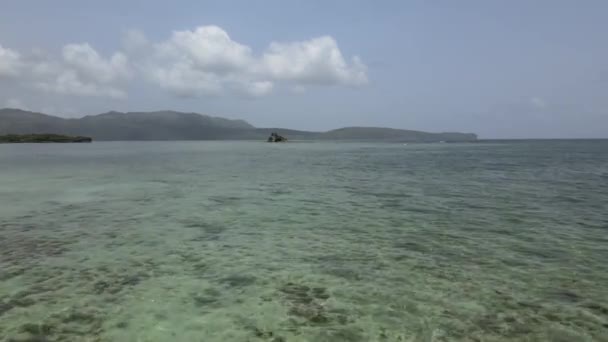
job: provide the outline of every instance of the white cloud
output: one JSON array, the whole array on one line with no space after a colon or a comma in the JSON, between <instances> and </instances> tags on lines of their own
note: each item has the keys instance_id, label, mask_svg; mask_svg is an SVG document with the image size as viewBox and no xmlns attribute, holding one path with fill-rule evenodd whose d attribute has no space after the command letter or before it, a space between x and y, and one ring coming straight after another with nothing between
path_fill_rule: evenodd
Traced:
<instances>
[{"instance_id":1,"label":"white cloud","mask_svg":"<svg viewBox=\"0 0 608 342\"><path fill-rule=\"evenodd\" d=\"M14 76L18 75L21 68L20 54L13 50L7 48L3 48L0 44L0 78Z\"/></svg>"},{"instance_id":2,"label":"white cloud","mask_svg":"<svg viewBox=\"0 0 608 342\"><path fill-rule=\"evenodd\" d=\"M116 98L125 97L126 93L120 87L121 83L130 77L130 73L127 56L122 53L118 52L107 58L103 57L87 43L83 44L70 44L63 47L61 57L56 59L40 50L36 50L28 56L23 56L12 50L0 47L0 76L20 76L14 81L18 84L28 87L65 95L112 97Z\"/></svg>"},{"instance_id":3,"label":"white cloud","mask_svg":"<svg viewBox=\"0 0 608 342\"><path fill-rule=\"evenodd\" d=\"M107 84L118 80L128 78L130 74L128 66L127 57L123 54L119 52L115 53L107 60L101 57L90 45L86 44L72 44L66 45L63 49L63 59L66 67L75 71L82 77L97 83L103 83Z\"/></svg>"},{"instance_id":4,"label":"white cloud","mask_svg":"<svg viewBox=\"0 0 608 342\"><path fill-rule=\"evenodd\" d=\"M269 73L274 79L291 81L297 83L330 85L334 84L359 85L367 83L366 68L359 58L354 56L350 65L345 61L333 37L325 36L306 41L290 43L272 43L267 51L263 56L263 62Z\"/></svg>"},{"instance_id":5,"label":"white cloud","mask_svg":"<svg viewBox=\"0 0 608 342\"><path fill-rule=\"evenodd\" d=\"M126 55L119 52L115 53L109 58L104 58L88 44L84 44L70 44L63 47L61 60L57 62L44 61L33 64L32 72L35 80L35 86L45 91L67 95L108 97L117 98L126 97L126 92L119 87L120 83L131 76Z\"/></svg>"},{"instance_id":6,"label":"white cloud","mask_svg":"<svg viewBox=\"0 0 608 342\"><path fill-rule=\"evenodd\" d=\"M126 82L136 76L182 97L216 96L228 93L249 97L263 96L282 86L302 92L311 87L338 85L359 86L367 83L366 67L356 55L347 62L335 41L330 35L304 41L272 43L261 53L255 54L252 48L234 40L219 26L201 26L191 30L174 31L166 41L152 42L140 31L130 30L125 33L122 44L125 52L117 52L107 57L102 55L88 43L64 45L59 56L52 56L41 50L22 56L17 52L0 46L0 77L19 75L18 84L47 92L66 95L120 98L127 96L125 89Z\"/></svg>"},{"instance_id":7,"label":"white cloud","mask_svg":"<svg viewBox=\"0 0 608 342\"><path fill-rule=\"evenodd\" d=\"M173 33L169 40L155 44L152 49L150 58L144 61L143 72L148 75L151 81L179 96L190 97L220 95L226 92L232 92L249 96L260 96L269 92L273 86L269 80L259 78L253 74L256 62L249 47L233 41L225 31L216 26L197 27L194 31L177 31Z\"/></svg>"},{"instance_id":8,"label":"white cloud","mask_svg":"<svg viewBox=\"0 0 608 342\"><path fill-rule=\"evenodd\" d=\"M277 84L286 83L296 87L322 85L362 85L367 83L366 68L358 57L353 57L351 63L347 63L333 38L326 36L301 42L281 43L272 43L261 56L255 57L252 48L235 41L222 29L216 26L203 26L191 31L177 31L166 41L155 44L151 52L152 57L143 62L143 70L153 82L181 96L219 95L226 92L233 92L253 96L261 96L271 93Z\"/></svg>"},{"instance_id":9,"label":"white cloud","mask_svg":"<svg viewBox=\"0 0 608 342\"><path fill-rule=\"evenodd\" d=\"M176 61L168 65L157 65L151 64L145 72L151 80L163 88L169 90L179 96L186 97L194 97L200 95L218 95L222 92L223 86L218 77L214 73L202 71L194 68L190 61Z\"/></svg>"},{"instance_id":10,"label":"white cloud","mask_svg":"<svg viewBox=\"0 0 608 342\"><path fill-rule=\"evenodd\" d=\"M158 52L163 56L180 61L188 60L194 69L205 70L219 73L241 71L247 72L253 62L251 49L232 40L226 32L217 26L202 26L193 31L176 31L169 40L158 45Z\"/></svg>"},{"instance_id":11,"label":"white cloud","mask_svg":"<svg viewBox=\"0 0 608 342\"><path fill-rule=\"evenodd\" d=\"M97 96L118 98L122 98L126 96L126 94L122 89L116 88L114 86L83 79L77 71L68 68L62 70L49 81L43 81L35 83L36 87L45 91L66 95L89 96Z\"/></svg>"},{"instance_id":12,"label":"white cloud","mask_svg":"<svg viewBox=\"0 0 608 342\"><path fill-rule=\"evenodd\" d=\"M547 104L546 103L542 98L536 97L532 97L530 100L530 102L535 108L542 109L546 108Z\"/></svg>"}]
</instances>

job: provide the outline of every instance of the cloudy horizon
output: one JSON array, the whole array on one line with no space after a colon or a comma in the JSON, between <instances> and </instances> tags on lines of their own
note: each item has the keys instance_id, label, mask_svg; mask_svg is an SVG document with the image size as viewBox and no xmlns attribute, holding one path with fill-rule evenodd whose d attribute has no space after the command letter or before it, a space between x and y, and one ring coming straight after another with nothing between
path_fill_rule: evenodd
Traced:
<instances>
[{"instance_id":1,"label":"cloudy horizon","mask_svg":"<svg viewBox=\"0 0 608 342\"><path fill-rule=\"evenodd\" d=\"M608 25L602 18L608 5L600 1L586 1L584 7L569 1L512 2L505 4L470 1L455 3L407 2L386 2L376 6L371 3L338 1L327 4L318 1L216 2L179 1L176 5L137 1L124 4L115 0L93 5L64 0L53 3L8 0L0 13L0 107L13 107L67 117L77 117L111 111L144 111L170 109L247 120L256 126L281 127L311 130L326 130L344 126L380 126L431 131L476 132L481 138L608 138L608 47L604 35Z\"/></svg>"}]
</instances>

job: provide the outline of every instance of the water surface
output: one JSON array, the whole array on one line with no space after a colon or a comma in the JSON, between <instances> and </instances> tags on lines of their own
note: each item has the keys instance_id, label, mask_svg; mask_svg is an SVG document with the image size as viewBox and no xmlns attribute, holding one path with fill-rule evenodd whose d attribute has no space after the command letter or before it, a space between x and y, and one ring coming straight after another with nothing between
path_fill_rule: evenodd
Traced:
<instances>
[{"instance_id":1,"label":"water surface","mask_svg":"<svg viewBox=\"0 0 608 342\"><path fill-rule=\"evenodd\" d=\"M535 141L464 144L299 143L273 144L250 142L111 142L87 144L0 145L0 341L531 341L608 341L608 141Z\"/></svg>"}]
</instances>

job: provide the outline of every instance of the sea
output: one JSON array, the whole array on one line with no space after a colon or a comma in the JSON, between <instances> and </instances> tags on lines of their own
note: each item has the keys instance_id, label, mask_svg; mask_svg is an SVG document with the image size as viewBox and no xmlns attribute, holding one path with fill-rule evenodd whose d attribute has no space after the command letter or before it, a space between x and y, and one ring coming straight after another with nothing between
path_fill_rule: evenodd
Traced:
<instances>
[{"instance_id":1,"label":"sea","mask_svg":"<svg viewBox=\"0 0 608 342\"><path fill-rule=\"evenodd\" d=\"M0 144L0 342L119 341L131 342L296 341L608 341L608 140L544 140L430 144L303 142L272 144L261 142L96 142L89 144Z\"/></svg>"}]
</instances>

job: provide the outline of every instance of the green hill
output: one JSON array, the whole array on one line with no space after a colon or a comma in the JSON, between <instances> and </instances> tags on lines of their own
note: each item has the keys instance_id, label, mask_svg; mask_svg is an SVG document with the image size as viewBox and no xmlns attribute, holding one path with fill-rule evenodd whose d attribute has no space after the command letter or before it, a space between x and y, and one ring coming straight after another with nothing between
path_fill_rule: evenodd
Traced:
<instances>
[{"instance_id":1,"label":"green hill","mask_svg":"<svg viewBox=\"0 0 608 342\"><path fill-rule=\"evenodd\" d=\"M333 140L378 141L429 142L445 141L450 142L476 141L476 134L452 133L435 133L376 127L347 127L325 132L315 132L278 128L257 128L243 120L234 120L198 114L172 111L140 112L110 112L73 119L68 119L16 109L0 109L0 134L54 134L91 137L95 140L256 140L265 141L272 132L276 132L292 141L297 140Z\"/></svg>"}]
</instances>

